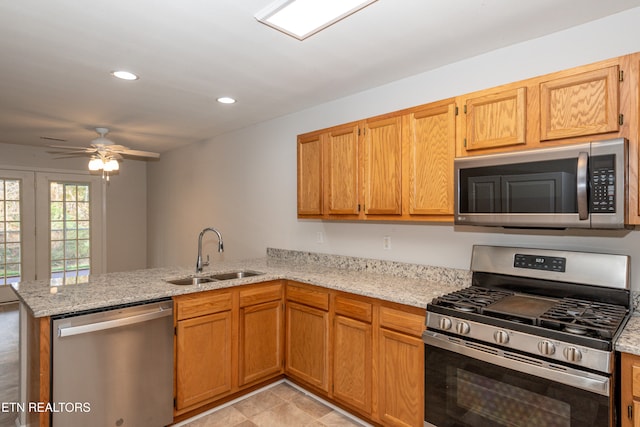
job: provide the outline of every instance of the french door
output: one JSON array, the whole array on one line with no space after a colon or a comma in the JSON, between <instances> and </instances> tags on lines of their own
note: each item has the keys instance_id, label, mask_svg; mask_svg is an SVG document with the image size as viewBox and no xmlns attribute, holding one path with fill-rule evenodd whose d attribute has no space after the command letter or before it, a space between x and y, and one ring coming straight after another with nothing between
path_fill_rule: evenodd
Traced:
<instances>
[{"instance_id":1,"label":"french door","mask_svg":"<svg viewBox=\"0 0 640 427\"><path fill-rule=\"evenodd\" d=\"M100 178L82 174L76 174L24 171L0 170L0 302L16 299L7 285L26 280L49 280L52 286L87 282L88 275L103 272L105 267L104 251L104 185Z\"/></svg>"}]
</instances>

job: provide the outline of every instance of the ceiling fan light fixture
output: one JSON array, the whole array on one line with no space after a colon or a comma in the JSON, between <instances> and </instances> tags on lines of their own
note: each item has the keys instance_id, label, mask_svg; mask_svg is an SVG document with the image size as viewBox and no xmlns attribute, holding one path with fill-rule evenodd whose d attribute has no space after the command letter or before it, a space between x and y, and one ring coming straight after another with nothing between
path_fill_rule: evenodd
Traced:
<instances>
[{"instance_id":1,"label":"ceiling fan light fixture","mask_svg":"<svg viewBox=\"0 0 640 427\"><path fill-rule=\"evenodd\" d=\"M260 22L287 34L299 40L303 40L327 27L364 8L377 0L278 0L256 14L255 18Z\"/></svg>"},{"instance_id":2,"label":"ceiling fan light fixture","mask_svg":"<svg viewBox=\"0 0 640 427\"><path fill-rule=\"evenodd\" d=\"M119 162L115 159L109 159L105 164L104 162L103 170L106 172L118 171L119 169Z\"/></svg>"},{"instance_id":3,"label":"ceiling fan light fixture","mask_svg":"<svg viewBox=\"0 0 640 427\"><path fill-rule=\"evenodd\" d=\"M104 167L104 163L102 159L94 157L95 158L91 158L89 162L88 167L90 171L98 171L103 169Z\"/></svg>"},{"instance_id":4,"label":"ceiling fan light fixture","mask_svg":"<svg viewBox=\"0 0 640 427\"><path fill-rule=\"evenodd\" d=\"M138 80L139 76L131 72L123 70L116 70L111 72L111 74L115 77L119 79L131 81Z\"/></svg>"}]
</instances>

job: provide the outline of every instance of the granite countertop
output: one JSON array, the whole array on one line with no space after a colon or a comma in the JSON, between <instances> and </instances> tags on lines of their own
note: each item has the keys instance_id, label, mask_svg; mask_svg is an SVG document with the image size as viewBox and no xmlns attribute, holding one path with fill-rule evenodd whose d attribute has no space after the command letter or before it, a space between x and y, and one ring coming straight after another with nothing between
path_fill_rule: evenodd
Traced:
<instances>
[{"instance_id":1,"label":"granite countertop","mask_svg":"<svg viewBox=\"0 0 640 427\"><path fill-rule=\"evenodd\" d=\"M238 270L253 270L265 273L258 276L192 285L181 286L168 283L164 280L192 275L194 270L182 268L157 268L88 276L87 283L63 284L53 281L38 281L22 282L12 286L20 301L25 304L35 317L51 316L150 300L160 298L281 279L287 279L422 308L435 297L470 285L471 275L469 271L420 265L342 256L283 250L269 248L265 258L236 261L216 262L202 274L221 273Z\"/></svg>"},{"instance_id":2,"label":"granite countertop","mask_svg":"<svg viewBox=\"0 0 640 427\"><path fill-rule=\"evenodd\" d=\"M622 332L619 336L615 344L615 350L617 351L640 355L640 313L637 312L631 316Z\"/></svg>"}]
</instances>

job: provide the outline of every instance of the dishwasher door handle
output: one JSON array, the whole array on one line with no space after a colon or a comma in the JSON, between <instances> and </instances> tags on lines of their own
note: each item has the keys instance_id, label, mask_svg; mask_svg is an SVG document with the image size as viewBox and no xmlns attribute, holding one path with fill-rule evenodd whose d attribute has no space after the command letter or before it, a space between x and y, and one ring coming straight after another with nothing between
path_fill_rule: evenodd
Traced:
<instances>
[{"instance_id":1,"label":"dishwasher door handle","mask_svg":"<svg viewBox=\"0 0 640 427\"><path fill-rule=\"evenodd\" d=\"M124 326L170 316L174 313L172 308L159 308L150 312L116 319L76 326L58 327L58 337L66 337L121 327Z\"/></svg>"}]
</instances>

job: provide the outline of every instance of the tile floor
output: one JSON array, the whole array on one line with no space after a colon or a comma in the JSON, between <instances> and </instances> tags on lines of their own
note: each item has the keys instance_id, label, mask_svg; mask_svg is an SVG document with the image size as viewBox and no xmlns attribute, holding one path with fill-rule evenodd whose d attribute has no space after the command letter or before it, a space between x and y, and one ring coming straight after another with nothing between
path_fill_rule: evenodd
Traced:
<instances>
[{"instance_id":1,"label":"tile floor","mask_svg":"<svg viewBox=\"0 0 640 427\"><path fill-rule=\"evenodd\" d=\"M10 304L0 304L0 402L18 402L19 364L19 354L18 350L19 334L19 326L18 303L12 303ZM11 427L15 426L16 413L0 411L0 427Z\"/></svg>"},{"instance_id":2,"label":"tile floor","mask_svg":"<svg viewBox=\"0 0 640 427\"><path fill-rule=\"evenodd\" d=\"M252 427L257 426L280 427L298 427L307 426L312 427L333 426L347 427L367 425L344 415L285 382L283 382L259 392L251 396L204 416L185 421L175 427Z\"/></svg>"}]
</instances>

